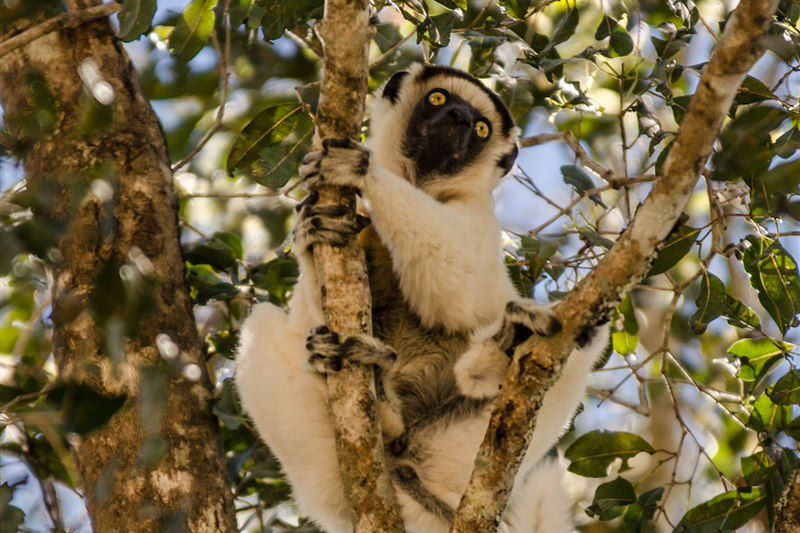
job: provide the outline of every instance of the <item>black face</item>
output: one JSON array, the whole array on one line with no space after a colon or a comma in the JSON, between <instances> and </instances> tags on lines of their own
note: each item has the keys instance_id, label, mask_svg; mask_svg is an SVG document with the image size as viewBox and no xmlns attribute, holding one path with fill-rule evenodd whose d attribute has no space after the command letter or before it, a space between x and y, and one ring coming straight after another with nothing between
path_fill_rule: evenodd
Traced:
<instances>
[{"instance_id":1,"label":"black face","mask_svg":"<svg viewBox=\"0 0 800 533\"><path fill-rule=\"evenodd\" d=\"M415 163L417 179L422 180L433 175L452 175L457 173L477 157L492 135L492 123L463 99L443 89L433 89L417 104L410 118L403 143L403 153Z\"/></svg>"}]
</instances>

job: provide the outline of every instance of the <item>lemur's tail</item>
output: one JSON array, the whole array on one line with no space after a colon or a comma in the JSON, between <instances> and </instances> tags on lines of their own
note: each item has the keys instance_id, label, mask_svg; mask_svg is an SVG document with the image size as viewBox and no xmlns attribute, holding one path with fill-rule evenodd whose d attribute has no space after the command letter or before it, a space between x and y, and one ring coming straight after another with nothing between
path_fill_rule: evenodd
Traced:
<instances>
[{"instance_id":1,"label":"lemur's tail","mask_svg":"<svg viewBox=\"0 0 800 533\"><path fill-rule=\"evenodd\" d=\"M571 503L562 484L563 468L557 461L545 459L524 477L516 482L498 533L570 533L574 531L572 520Z\"/></svg>"}]
</instances>

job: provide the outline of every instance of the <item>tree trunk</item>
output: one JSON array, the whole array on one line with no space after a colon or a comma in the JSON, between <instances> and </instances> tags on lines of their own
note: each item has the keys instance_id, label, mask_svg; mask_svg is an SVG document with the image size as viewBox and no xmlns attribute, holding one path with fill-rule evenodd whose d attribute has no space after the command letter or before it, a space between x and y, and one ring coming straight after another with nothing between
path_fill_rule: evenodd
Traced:
<instances>
[{"instance_id":1,"label":"tree trunk","mask_svg":"<svg viewBox=\"0 0 800 533\"><path fill-rule=\"evenodd\" d=\"M164 136L159 123L140 88L131 63L107 20L100 19L58 32L47 33L0 58L1 98L8 132L17 146L26 174L28 191L44 200L34 214L65 230L54 258L53 319L53 350L62 378L79 381L104 394L126 393L129 399L105 426L74 445L74 454L95 531L161 530L236 531L235 514L216 419L209 413L209 387L189 297L180 247L175 195ZM119 292L104 295L103 272L116 274L125 262L135 263L155 280L152 308L116 350L107 349L122 335L104 337L103 324L111 318L92 310L93 301L120 298ZM177 360L195 372L167 372L160 421L141 416L143 403L153 399L140 396L140 370L167 366L159 357L158 344L179 348ZM49 102L53 120L43 136L25 136L35 107L41 107L42 98ZM107 101L112 90L111 118L106 127L95 131L87 121L87 109L103 109L90 95L93 89L96 100ZM163 453L141 455L147 436L160 435ZM67 0L68 9L75 11L100 4L95 0ZM16 25L28 27L41 21L45 8L25 8L38 11Z\"/></svg>"},{"instance_id":2,"label":"tree trunk","mask_svg":"<svg viewBox=\"0 0 800 533\"><path fill-rule=\"evenodd\" d=\"M663 176L658 180L630 226L603 260L554 310L564 327L559 335L528 341L519 348L507 375L498 398L467 489L461 501L452 530L456 532L491 531L496 527L524 452L528 447L544 394L557 378L580 333L607 314L618 302L645 274L659 244L666 238L678 219L695 186L738 88L748 71L763 52L763 40L778 4L778 0L742 0L726 25L724 33L705 70L664 166Z\"/></svg>"}]
</instances>

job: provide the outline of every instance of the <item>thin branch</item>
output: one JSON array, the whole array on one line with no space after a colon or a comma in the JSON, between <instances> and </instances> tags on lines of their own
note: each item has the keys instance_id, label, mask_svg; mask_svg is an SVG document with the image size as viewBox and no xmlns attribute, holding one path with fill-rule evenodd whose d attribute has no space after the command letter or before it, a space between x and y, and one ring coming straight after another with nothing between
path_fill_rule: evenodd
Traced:
<instances>
[{"instance_id":1,"label":"thin branch","mask_svg":"<svg viewBox=\"0 0 800 533\"><path fill-rule=\"evenodd\" d=\"M229 10L230 0L225 0L223 7L222 23L224 31L224 43L221 47L219 41L216 31L211 34L211 41L219 57L220 93L220 102L214 122L212 126L188 155L172 166L171 170L174 172L186 165L199 153L216 133L222 129L229 88L229 66L231 58L231 32L229 14Z\"/></svg>"},{"instance_id":2,"label":"thin branch","mask_svg":"<svg viewBox=\"0 0 800 533\"><path fill-rule=\"evenodd\" d=\"M0 58L13 51L47 34L64 29L73 28L100 18L106 17L121 10L121 5L115 3L99 5L79 11L71 11L49 19L14 36L0 41Z\"/></svg>"},{"instance_id":3,"label":"thin branch","mask_svg":"<svg viewBox=\"0 0 800 533\"><path fill-rule=\"evenodd\" d=\"M614 175L612 171L604 167L590 158L577 139L571 131L566 131L562 132L549 134L544 134L533 137L521 139L519 143L520 148L525 148L535 146L549 142L560 140L566 143L574 153L578 161L584 166L599 175L602 179L606 180Z\"/></svg>"},{"instance_id":4,"label":"thin branch","mask_svg":"<svg viewBox=\"0 0 800 533\"><path fill-rule=\"evenodd\" d=\"M524 452L528 447L544 394L557 379L579 335L605 317L621 298L638 283L649 267L658 245L667 237L691 195L739 86L749 70L763 52L763 42L779 0L741 0L726 26L725 31L704 72L664 165L663 177L656 181L647 199L640 207L630 226L598 265L554 310L563 327L562 332L554 337L526 341L517 350L498 398L468 486L460 504L452 532L492 531L496 529Z\"/></svg>"}]
</instances>

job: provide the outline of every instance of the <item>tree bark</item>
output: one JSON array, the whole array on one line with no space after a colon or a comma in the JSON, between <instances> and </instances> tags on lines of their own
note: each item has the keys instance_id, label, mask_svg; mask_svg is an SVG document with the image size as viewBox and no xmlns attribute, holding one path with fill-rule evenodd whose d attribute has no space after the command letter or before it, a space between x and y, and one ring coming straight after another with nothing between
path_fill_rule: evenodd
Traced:
<instances>
[{"instance_id":1,"label":"tree bark","mask_svg":"<svg viewBox=\"0 0 800 533\"><path fill-rule=\"evenodd\" d=\"M373 369L359 365L347 366L340 373L328 375L327 383L330 411L336 430L337 452L342 479L354 512L354 528L356 532L403 531L402 524L385 461L383 444L377 416ZM365 0L326 0L324 18L317 31L322 45L324 66L319 105L317 111L316 146L324 139L344 139L359 140L367 91L369 46L372 30L369 23L369 3ZM314 250L315 263L321 286L323 307L328 325L341 335L372 331L371 304L367 274L363 252L353 238L346 247L316 246ZM355 191L329 187L320 187L319 205L347 205L351 217L355 217Z\"/></svg>"},{"instance_id":2,"label":"tree bark","mask_svg":"<svg viewBox=\"0 0 800 533\"><path fill-rule=\"evenodd\" d=\"M774 529L774 533L797 533L800 529L800 468L795 473L794 477L786 488L779 504L778 514L776 518Z\"/></svg>"},{"instance_id":3,"label":"tree bark","mask_svg":"<svg viewBox=\"0 0 800 533\"><path fill-rule=\"evenodd\" d=\"M544 393L558 378L566 358L574 348L576 337L600 317L606 316L613 307L645 274L659 244L665 239L676 222L691 194L738 88L748 71L763 52L762 42L778 4L777 0L742 0L727 24L723 36L702 76L678 135L665 162L663 177L658 180L630 226L600 264L554 309L563 326L562 333L554 337L527 342L519 348L507 375L475 463L474 471L460 505L452 530L456 532L492 531L496 528L522 457L528 446Z\"/></svg>"},{"instance_id":4,"label":"tree bark","mask_svg":"<svg viewBox=\"0 0 800 533\"><path fill-rule=\"evenodd\" d=\"M0 95L10 136L21 135L27 116L40 105L43 91L52 102L53 123L46 135L26 139L19 154L25 170L28 192L57 191L51 203L34 212L66 230L60 239L54 268L53 309L53 347L61 378L83 382L102 394L128 394L128 400L104 427L88 435L72 448L95 531L160 530L171 526L192 531L236 531L235 513L217 422L208 409L209 385L189 297L179 239L176 198L162 129L138 84L133 66L106 19L98 19L73 28L47 33L11 51L0 59ZM113 360L105 347L97 321L106 319L92 312L90 300L99 289L104 265L124 263L131 260L140 263L155 278L154 306L121 347L119 360ZM140 370L160 363L155 337L166 334L179 349L179 361L197 366L201 372L199 381L177 376L167 378L159 432L165 450L153 464L143 464L140 457L150 420L143 419L140 407ZM91 99L83 81L88 85L100 81L113 91L113 118L108 127L92 133L85 128L85 103ZM73 12L100 4L98 0L67 0L68 9ZM100 77L93 82L86 77L92 69ZM33 23L41 22L41 10L31 17Z\"/></svg>"}]
</instances>

